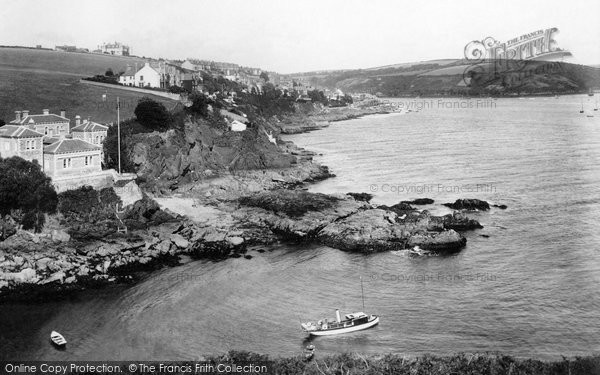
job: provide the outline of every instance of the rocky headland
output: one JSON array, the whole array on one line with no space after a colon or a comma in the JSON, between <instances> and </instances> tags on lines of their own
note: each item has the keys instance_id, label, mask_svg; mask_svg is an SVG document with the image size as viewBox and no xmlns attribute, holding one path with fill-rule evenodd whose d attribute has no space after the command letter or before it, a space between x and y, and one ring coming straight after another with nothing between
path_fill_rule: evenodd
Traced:
<instances>
[{"instance_id":1,"label":"rocky headland","mask_svg":"<svg viewBox=\"0 0 600 375\"><path fill-rule=\"evenodd\" d=\"M342 250L366 253L413 248L442 252L456 252L465 246L467 240L460 232L483 227L478 222L458 212L442 216L431 215L427 210L419 211L410 204L431 204L428 200L401 202L393 206L377 206L370 203L371 195L364 193L329 195L311 193L305 190L306 184L333 176L327 168L312 161L314 153L278 139L273 143L267 135L266 125L250 127L246 132L235 133L200 119L188 117L181 129L135 134L125 140L126 148L125 161L136 169L137 180L99 191L86 188L59 194L58 213L48 218L41 234L22 230L7 217L0 221L2 237L0 243L0 300L15 299L37 300L48 295L118 282L134 282L140 272L201 258L251 257L248 252L277 241L314 242Z\"/></svg>"}]
</instances>

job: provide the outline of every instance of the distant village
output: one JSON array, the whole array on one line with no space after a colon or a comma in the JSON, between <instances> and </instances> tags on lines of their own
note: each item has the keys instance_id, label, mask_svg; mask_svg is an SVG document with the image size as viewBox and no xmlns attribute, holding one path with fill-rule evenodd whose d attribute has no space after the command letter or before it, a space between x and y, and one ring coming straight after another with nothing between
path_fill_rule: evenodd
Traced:
<instances>
[{"instance_id":1,"label":"distant village","mask_svg":"<svg viewBox=\"0 0 600 375\"><path fill-rule=\"evenodd\" d=\"M15 156L38 163L43 171L51 178L58 191L76 188L83 185L99 186L108 185L123 177L112 170L103 170L103 141L107 137L108 125L98 123L76 114L73 123L67 115L66 109L57 114L45 109L40 113L30 113L29 109L15 109L14 118L7 124L0 127L0 157L5 158ZM204 78L207 74L214 77L222 77L228 80L239 83L243 91L261 93L268 82L283 92L294 93L298 101L312 101L308 93L315 89L306 81L255 68L243 67L236 64L189 58L184 61L148 60L143 64L132 63L123 71L108 77L116 84L136 89L148 89L175 92L174 87L190 93L198 92L213 96L204 86ZM117 56L131 56L131 47L119 42L101 44L94 51L69 45L57 46L53 49L62 52L103 54ZM225 115L232 131L245 131L247 119L225 110ZM330 100L337 100L344 96L343 91L337 90L323 90L325 97ZM235 92L226 101L235 106Z\"/></svg>"}]
</instances>

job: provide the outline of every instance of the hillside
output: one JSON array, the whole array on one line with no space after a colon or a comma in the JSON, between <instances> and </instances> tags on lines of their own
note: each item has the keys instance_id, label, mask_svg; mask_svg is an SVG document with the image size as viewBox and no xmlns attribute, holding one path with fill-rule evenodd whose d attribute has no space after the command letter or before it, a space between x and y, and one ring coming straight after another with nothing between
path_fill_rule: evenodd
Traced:
<instances>
[{"instance_id":1,"label":"hillside","mask_svg":"<svg viewBox=\"0 0 600 375\"><path fill-rule=\"evenodd\" d=\"M0 48L0 119L8 122L13 119L15 110L29 109L31 113L40 113L45 107L55 114L64 108L67 112L67 116L73 120L75 116L90 117L99 122L116 122L116 96L121 98L121 117L126 118L133 117L133 111L142 94L129 92L117 89L107 89L79 83L80 78L103 73L110 68L115 72L123 71L128 64L142 64L144 60L133 57L125 57L91 54L72 53L42 50L11 48ZM173 102L166 99L155 98L168 106L172 106ZM107 94L107 100L103 101L102 95Z\"/></svg>"},{"instance_id":2,"label":"hillside","mask_svg":"<svg viewBox=\"0 0 600 375\"><path fill-rule=\"evenodd\" d=\"M592 67L561 62L523 61L514 60L497 64L487 63L474 66L465 60L444 59L414 63L399 64L367 69L296 74L295 78L302 78L317 87L338 88L348 92L365 92L390 97L426 95L438 96L453 95L493 95L562 94L586 92L591 88L600 88L600 69Z\"/></svg>"}]
</instances>

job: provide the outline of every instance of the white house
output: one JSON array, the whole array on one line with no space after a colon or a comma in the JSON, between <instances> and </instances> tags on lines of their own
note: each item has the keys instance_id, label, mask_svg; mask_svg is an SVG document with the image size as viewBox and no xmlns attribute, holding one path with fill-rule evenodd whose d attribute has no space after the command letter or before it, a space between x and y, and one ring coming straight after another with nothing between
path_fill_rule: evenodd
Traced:
<instances>
[{"instance_id":1,"label":"white house","mask_svg":"<svg viewBox=\"0 0 600 375\"><path fill-rule=\"evenodd\" d=\"M127 68L125 72L119 76L119 83L126 86L135 86L135 72L136 74L135 68L131 67L132 66L127 66Z\"/></svg>"},{"instance_id":2,"label":"white house","mask_svg":"<svg viewBox=\"0 0 600 375\"><path fill-rule=\"evenodd\" d=\"M161 88L161 74L154 68L150 66L150 63L146 62L144 66L139 70L135 73L134 78L136 85L140 87L146 87Z\"/></svg>"}]
</instances>

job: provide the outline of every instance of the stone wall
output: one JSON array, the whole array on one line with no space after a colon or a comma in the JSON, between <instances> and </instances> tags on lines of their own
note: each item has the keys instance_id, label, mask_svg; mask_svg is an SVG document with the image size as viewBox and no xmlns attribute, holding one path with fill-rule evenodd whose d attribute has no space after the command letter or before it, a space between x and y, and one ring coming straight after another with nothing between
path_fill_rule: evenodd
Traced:
<instances>
[{"instance_id":1,"label":"stone wall","mask_svg":"<svg viewBox=\"0 0 600 375\"><path fill-rule=\"evenodd\" d=\"M76 189L83 186L90 186L98 190L107 187L112 187L114 183L113 172L112 170L100 171L102 172L72 176L53 178L52 182L57 192L63 192L63 191Z\"/></svg>"},{"instance_id":2,"label":"stone wall","mask_svg":"<svg viewBox=\"0 0 600 375\"><path fill-rule=\"evenodd\" d=\"M92 81L84 80L83 79L79 82L86 84L111 88L137 92L145 94L158 96L177 101L180 100L180 95L167 92L146 89L137 87L129 86L118 85Z\"/></svg>"}]
</instances>

